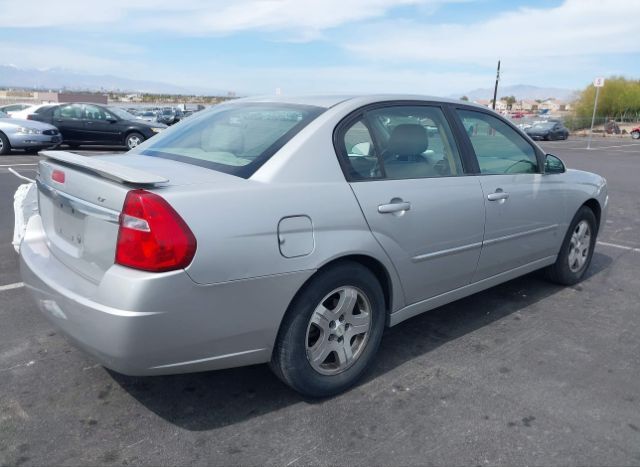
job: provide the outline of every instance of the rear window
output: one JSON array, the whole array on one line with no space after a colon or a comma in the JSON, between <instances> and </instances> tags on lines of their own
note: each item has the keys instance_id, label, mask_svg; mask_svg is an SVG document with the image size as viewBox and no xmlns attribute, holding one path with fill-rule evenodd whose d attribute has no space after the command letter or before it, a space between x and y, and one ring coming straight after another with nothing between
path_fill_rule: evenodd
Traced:
<instances>
[{"instance_id":1,"label":"rear window","mask_svg":"<svg viewBox=\"0 0 640 467\"><path fill-rule=\"evenodd\" d=\"M134 151L139 154L169 159L200 166L245 178L250 176L297 133L324 110L320 107L286 104L236 103L220 106L194 116L178 125L162 132Z\"/></svg>"}]
</instances>

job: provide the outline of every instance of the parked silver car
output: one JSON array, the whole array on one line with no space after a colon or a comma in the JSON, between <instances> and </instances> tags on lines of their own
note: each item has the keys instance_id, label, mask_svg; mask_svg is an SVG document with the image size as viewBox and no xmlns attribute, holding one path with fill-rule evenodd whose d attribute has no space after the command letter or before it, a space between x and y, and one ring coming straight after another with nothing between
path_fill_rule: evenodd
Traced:
<instances>
[{"instance_id":1,"label":"parked silver car","mask_svg":"<svg viewBox=\"0 0 640 467\"><path fill-rule=\"evenodd\" d=\"M54 126L40 122L15 118L10 118L5 112L0 112L0 155L9 154L12 149L23 149L29 151L33 151L54 146L61 142L61 136L57 128Z\"/></svg>"},{"instance_id":2,"label":"parked silver car","mask_svg":"<svg viewBox=\"0 0 640 467\"><path fill-rule=\"evenodd\" d=\"M337 393L353 385L372 362L385 328L418 314L543 267L558 284L575 284L589 267L599 229L604 223L608 201L606 181L598 175L566 168L558 158L546 154L521 131L491 110L465 102L412 96L240 99L205 110L123 155L90 157L51 151L38 167L39 213L30 218L20 252L23 279L42 311L73 341L107 367L126 374L146 375L201 371L269 362L280 379L304 394L321 397Z\"/></svg>"}]
</instances>

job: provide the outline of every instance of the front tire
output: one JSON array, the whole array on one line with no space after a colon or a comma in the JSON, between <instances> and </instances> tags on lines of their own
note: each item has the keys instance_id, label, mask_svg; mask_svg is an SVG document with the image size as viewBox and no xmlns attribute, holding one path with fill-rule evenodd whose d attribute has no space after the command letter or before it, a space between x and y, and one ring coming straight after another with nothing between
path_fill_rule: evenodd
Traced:
<instances>
[{"instance_id":1,"label":"front tire","mask_svg":"<svg viewBox=\"0 0 640 467\"><path fill-rule=\"evenodd\" d=\"M598 227L596 218L592 210L586 206L582 206L575 215L565 236L562 246L555 263L546 269L547 278L553 282L563 285L573 285L581 281L590 264L595 247Z\"/></svg>"},{"instance_id":2,"label":"front tire","mask_svg":"<svg viewBox=\"0 0 640 467\"><path fill-rule=\"evenodd\" d=\"M378 280L370 270L355 262L342 262L321 271L302 289L294 299L282 322L270 365L275 374L284 382L303 395L314 397L328 397L342 392L355 384L372 362L381 340L386 318L384 295Z\"/></svg>"},{"instance_id":3,"label":"front tire","mask_svg":"<svg viewBox=\"0 0 640 467\"><path fill-rule=\"evenodd\" d=\"M11 146L7 136L0 132L0 155L5 155L10 154L11 150Z\"/></svg>"},{"instance_id":4,"label":"front tire","mask_svg":"<svg viewBox=\"0 0 640 467\"><path fill-rule=\"evenodd\" d=\"M145 140L144 136L141 134L136 132L132 132L127 135L125 139L125 146L130 150L136 147L140 144Z\"/></svg>"},{"instance_id":5,"label":"front tire","mask_svg":"<svg viewBox=\"0 0 640 467\"><path fill-rule=\"evenodd\" d=\"M640 131L632 131L631 134L632 139L638 140L639 138L640 140Z\"/></svg>"}]
</instances>

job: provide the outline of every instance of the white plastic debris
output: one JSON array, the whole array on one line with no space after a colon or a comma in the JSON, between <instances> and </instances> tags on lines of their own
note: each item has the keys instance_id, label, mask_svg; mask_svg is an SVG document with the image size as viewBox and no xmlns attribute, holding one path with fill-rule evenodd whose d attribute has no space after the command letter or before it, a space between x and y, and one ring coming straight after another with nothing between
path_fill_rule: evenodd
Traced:
<instances>
[{"instance_id":1,"label":"white plastic debris","mask_svg":"<svg viewBox=\"0 0 640 467\"><path fill-rule=\"evenodd\" d=\"M14 215L15 219L13 239L12 243L16 251L19 252L21 242L24 237L27 223L31 216L38 211L37 190L35 183L31 183L20 184L14 195Z\"/></svg>"}]
</instances>

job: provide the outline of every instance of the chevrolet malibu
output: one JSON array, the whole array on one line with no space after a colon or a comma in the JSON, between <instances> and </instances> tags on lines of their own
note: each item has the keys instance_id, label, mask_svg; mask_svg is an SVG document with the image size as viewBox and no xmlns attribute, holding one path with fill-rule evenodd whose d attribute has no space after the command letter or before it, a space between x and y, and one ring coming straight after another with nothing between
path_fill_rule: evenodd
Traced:
<instances>
[{"instance_id":1,"label":"chevrolet malibu","mask_svg":"<svg viewBox=\"0 0 640 467\"><path fill-rule=\"evenodd\" d=\"M596 174L567 169L558 158L545 153L517 128L492 111L468 103L416 96L252 98L215 106L167 130L124 155L87 157L65 152L44 152L37 178L39 211L29 219L20 250L22 277L42 312L75 343L108 368L130 375L152 375L202 371L268 362L279 378L298 391L309 396L328 396L348 389L371 366L385 327L543 267L551 280L564 285L581 281L590 263L599 230L604 223L608 201L606 181Z\"/></svg>"}]
</instances>

